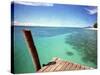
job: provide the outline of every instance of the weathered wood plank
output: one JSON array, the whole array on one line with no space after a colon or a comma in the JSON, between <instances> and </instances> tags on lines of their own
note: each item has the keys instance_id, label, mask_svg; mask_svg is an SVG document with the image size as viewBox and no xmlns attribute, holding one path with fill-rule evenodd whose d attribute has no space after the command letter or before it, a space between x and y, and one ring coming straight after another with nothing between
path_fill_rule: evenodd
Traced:
<instances>
[{"instance_id":1,"label":"weathered wood plank","mask_svg":"<svg viewBox=\"0 0 100 75\"><path fill-rule=\"evenodd\" d=\"M48 72L53 71L50 69L56 68L54 67L58 64L53 64L55 65L51 65L44 71L46 72L50 71ZM60 61L60 59L59 59L55 61L56 63Z\"/></svg>"},{"instance_id":2,"label":"weathered wood plank","mask_svg":"<svg viewBox=\"0 0 100 75\"><path fill-rule=\"evenodd\" d=\"M68 61L64 61L58 58L57 57L55 61L55 59L53 60L57 63L55 64L46 66L39 70L38 72L48 72L59 71L63 71L76 70L81 70L90 69L94 69L83 65L78 64L69 62Z\"/></svg>"},{"instance_id":3,"label":"weathered wood plank","mask_svg":"<svg viewBox=\"0 0 100 75\"><path fill-rule=\"evenodd\" d=\"M38 71L38 72L42 72L46 70L49 66L44 66L43 68ZM55 59L54 57L52 61L56 61L60 59L58 58L55 57Z\"/></svg>"},{"instance_id":4,"label":"weathered wood plank","mask_svg":"<svg viewBox=\"0 0 100 75\"><path fill-rule=\"evenodd\" d=\"M57 67L61 64L62 61L60 59L55 66L52 66L54 67L50 69L50 72L55 71Z\"/></svg>"},{"instance_id":5,"label":"weathered wood plank","mask_svg":"<svg viewBox=\"0 0 100 75\"><path fill-rule=\"evenodd\" d=\"M65 70L70 70L70 69L73 64L71 63L70 62L68 66L67 66Z\"/></svg>"},{"instance_id":6,"label":"weathered wood plank","mask_svg":"<svg viewBox=\"0 0 100 75\"><path fill-rule=\"evenodd\" d=\"M60 61L62 62L58 65L60 66L56 66L58 67L54 70L56 71L60 71L63 66L65 65L64 61Z\"/></svg>"},{"instance_id":7,"label":"weathered wood plank","mask_svg":"<svg viewBox=\"0 0 100 75\"><path fill-rule=\"evenodd\" d=\"M80 65L77 64L75 70L79 70L80 69Z\"/></svg>"},{"instance_id":8,"label":"weathered wood plank","mask_svg":"<svg viewBox=\"0 0 100 75\"><path fill-rule=\"evenodd\" d=\"M63 62L65 63L61 69L61 71L64 71L66 67L67 67L69 63L67 62Z\"/></svg>"},{"instance_id":9,"label":"weathered wood plank","mask_svg":"<svg viewBox=\"0 0 100 75\"><path fill-rule=\"evenodd\" d=\"M33 37L32 39L32 34L30 30L23 30L24 37L30 52L32 56L32 59L34 62L36 70L37 72L40 68L41 70L41 67L39 59L38 53L34 44Z\"/></svg>"},{"instance_id":10,"label":"weathered wood plank","mask_svg":"<svg viewBox=\"0 0 100 75\"><path fill-rule=\"evenodd\" d=\"M75 70L75 69L77 65L76 64L72 64L72 67L70 67L70 70ZM70 64L70 63L69 62L69 64Z\"/></svg>"}]
</instances>

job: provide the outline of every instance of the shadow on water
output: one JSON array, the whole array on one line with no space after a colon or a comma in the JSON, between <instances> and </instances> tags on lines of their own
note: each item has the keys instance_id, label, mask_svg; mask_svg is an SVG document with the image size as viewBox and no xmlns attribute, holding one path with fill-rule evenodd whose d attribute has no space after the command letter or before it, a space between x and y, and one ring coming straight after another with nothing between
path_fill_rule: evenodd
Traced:
<instances>
[{"instance_id":1,"label":"shadow on water","mask_svg":"<svg viewBox=\"0 0 100 75\"><path fill-rule=\"evenodd\" d=\"M65 43L72 45L74 49L78 51L80 54L82 58L82 61L85 63L90 62L94 64L96 66L93 68L97 68L97 31L89 30L81 30L79 31L78 29L78 33L73 34L68 37L65 38ZM65 54L72 55L74 54L70 52L68 52Z\"/></svg>"}]
</instances>

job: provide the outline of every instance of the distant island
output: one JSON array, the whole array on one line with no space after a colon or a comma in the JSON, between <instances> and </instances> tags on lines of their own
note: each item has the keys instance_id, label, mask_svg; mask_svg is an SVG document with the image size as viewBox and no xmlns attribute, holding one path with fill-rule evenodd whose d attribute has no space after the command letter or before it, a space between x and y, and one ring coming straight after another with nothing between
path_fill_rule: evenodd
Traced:
<instances>
[{"instance_id":1,"label":"distant island","mask_svg":"<svg viewBox=\"0 0 100 75\"><path fill-rule=\"evenodd\" d=\"M84 27L84 28L93 30L97 30L97 26L98 28L97 23L98 22L94 23L92 26Z\"/></svg>"},{"instance_id":2,"label":"distant island","mask_svg":"<svg viewBox=\"0 0 100 75\"><path fill-rule=\"evenodd\" d=\"M97 28L97 22L92 26L95 28Z\"/></svg>"},{"instance_id":3,"label":"distant island","mask_svg":"<svg viewBox=\"0 0 100 75\"><path fill-rule=\"evenodd\" d=\"M91 26L83 27L86 28L97 28L97 22L95 23Z\"/></svg>"}]
</instances>

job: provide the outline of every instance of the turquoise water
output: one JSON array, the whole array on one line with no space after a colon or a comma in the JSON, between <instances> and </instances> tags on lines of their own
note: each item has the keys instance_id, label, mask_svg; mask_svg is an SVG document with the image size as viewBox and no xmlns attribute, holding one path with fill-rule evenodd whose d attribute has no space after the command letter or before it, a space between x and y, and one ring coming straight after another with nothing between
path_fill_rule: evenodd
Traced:
<instances>
[{"instance_id":1,"label":"turquoise water","mask_svg":"<svg viewBox=\"0 0 100 75\"><path fill-rule=\"evenodd\" d=\"M58 57L64 60L70 61L76 63L77 63L88 66L96 68L97 66L97 31L85 29L83 28L78 28L56 27L21 27L15 26L14 29L14 59L15 73L24 73L35 72L34 61L32 61L32 59L31 54L30 54L24 39L22 31L23 29L27 29L31 30L32 34L38 53L41 65L42 67L42 64L46 64L54 57Z\"/></svg>"}]
</instances>

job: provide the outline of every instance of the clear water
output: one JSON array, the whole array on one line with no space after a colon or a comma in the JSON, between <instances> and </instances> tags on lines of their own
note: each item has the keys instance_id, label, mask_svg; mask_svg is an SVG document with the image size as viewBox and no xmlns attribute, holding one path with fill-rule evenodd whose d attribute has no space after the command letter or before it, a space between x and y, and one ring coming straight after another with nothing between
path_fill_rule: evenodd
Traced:
<instances>
[{"instance_id":1,"label":"clear water","mask_svg":"<svg viewBox=\"0 0 100 75\"><path fill-rule=\"evenodd\" d=\"M64 60L74 62L72 63L77 63L88 66L95 68L97 67L97 31L81 28L76 28L58 27L29 27L15 26L14 29L14 59L15 73L26 73L35 72L34 61L32 61L32 59L31 54L30 54L24 39L22 31L23 29L27 29L31 30L34 42L38 52L41 65L42 67L42 64L46 64L54 57L58 57Z\"/></svg>"}]
</instances>

